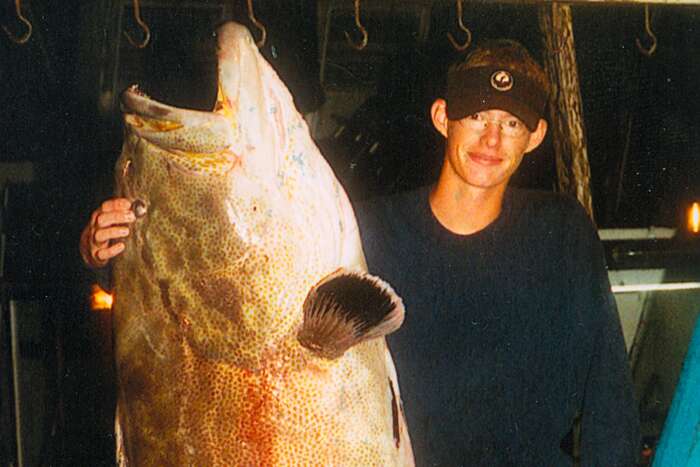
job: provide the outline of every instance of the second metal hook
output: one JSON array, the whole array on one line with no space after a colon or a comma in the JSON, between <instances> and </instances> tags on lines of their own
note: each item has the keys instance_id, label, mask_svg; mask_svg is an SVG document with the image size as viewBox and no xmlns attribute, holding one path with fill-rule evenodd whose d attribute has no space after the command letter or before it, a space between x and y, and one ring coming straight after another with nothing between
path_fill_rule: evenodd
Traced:
<instances>
[{"instance_id":1,"label":"second metal hook","mask_svg":"<svg viewBox=\"0 0 700 467\"><path fill-rule=\"evenodd\" d=\"M647 49L643 47L638 37L636 40L636 44L641 53L649 57L654 53L657 47L657 38L651 29L651 17L648 3L645 7L645 29L648 35L652 41L651 46Z\"/></svg>"},{"instance_id":2,"label":"second metal hook","mask_svg":"<svg viewBox=\"0 0 700 467\"><path fill-rule=\"evenodd\" d=\"M124 30L124 34L127 38L130 43L135 47L140 48L145 48L150 40L150 30L148 26L141 17L139 0L133 0L134 16L136 23L140 26L143 31L145 36L143 41L140 43L138 43L132 39L130 35Z\"/></svg>"},{"instance_id":3,"label":"second metal hook","mask_svg":"<svg viewBox=\"0 0 700 467\"><path fill-rule=\"evenodd\" d=\"M448 38L453 46L457 51L463 51L467 49L471 43L472 37L471 31L464 25L463 18L463 11L462 0L457 0L457 16L459 28L464 31L467 37L464 43L460 44L456 41L451 33L447 33Z\"/></svg>"},{"instance_id":4,"label":"second metal hook","mask_svg":"<svg viewBox=\"0 0 700 467\"><path fill-rule=\"evenodd\" d=\"M361 50L365 48L368 42L368 35L367 31L363 26L360 21L360 0L354 0L355 23L358 29L362 34L363 38L359 44L355 44L350 37L347 31L345 34L346 38L351 47L357 50Z\"/></svg>"}]
</instances>

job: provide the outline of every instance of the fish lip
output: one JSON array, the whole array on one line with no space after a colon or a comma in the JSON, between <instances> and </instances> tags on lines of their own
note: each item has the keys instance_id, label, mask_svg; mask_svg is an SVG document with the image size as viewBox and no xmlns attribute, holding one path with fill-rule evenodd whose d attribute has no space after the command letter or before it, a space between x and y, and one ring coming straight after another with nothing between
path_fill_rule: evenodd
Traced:
<instances>
[{"instance_id":1,"label":"fish lip","mask_svg":"<svg viewBox=\"0 0 700 467\"><path fill-rule=\"evenodd\" d=\"M139 88L138 84L133 84L125 89L121 94L120 99L120 110L126 114L135 114L161 120L167 119L174 120L174 114L180 111L190 111L186 109L181 109L165 104L153 99L147 94ZM172 118L164 118L169 115Z\"/></svg>"},{"instance_id":2,"label":"fish lip","mask_svg":"<svg viewBox=\"0 0 700 467\"><path fill-rule=\"evenodd\" d=\"M120 96L120 110L124 113L138 113L140 108L144 107L150 103L155 102L152 98L141 89L138 84L132 84L123 91Z\"/></svg>"},{"instance_id":3,"label":"fish lip","mask_svg":"<svg viewBox=\"0 0 700 467\"><path fill-rule=\"evenodd\" d=\"M150 99L150 98L145 92L140 89L138 84L131 84L127 89L128 93L133 93L139 96L141 96Z\"/></svg>"}]
</instances>

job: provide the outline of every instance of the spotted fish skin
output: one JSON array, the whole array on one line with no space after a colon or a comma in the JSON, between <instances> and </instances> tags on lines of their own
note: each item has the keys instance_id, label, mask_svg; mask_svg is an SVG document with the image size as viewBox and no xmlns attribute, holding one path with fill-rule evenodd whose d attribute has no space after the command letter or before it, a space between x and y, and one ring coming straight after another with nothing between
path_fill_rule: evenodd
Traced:
<instances>
[{"instance_id":1,"label":"spotted fish skin","mask_svg":"<svg viewBox=\"0 0 700 467\"><path fill-rule=\"evenodd\" d=\"M119 387L116 422L118 463L122 465L154 465L269 466L278 465L369 466L414 465L410 443L404 420L395 370L383 337L370 338L351 347L338 358L323 358L300 344L297 337L305 322L302 309L312 287L341 268L359 272L366 270L355 218L347 197L313 142L285 86L259 53L247 29L230 22L218 29L219 96L212 113L178 109L150 99L133 86L121 96L126 130L123 148L115 169L117 194L137 202L142 215L134 224L124 252L114 263L115 298L114 309L115 352Z\"/></svg>"}]
</instances>

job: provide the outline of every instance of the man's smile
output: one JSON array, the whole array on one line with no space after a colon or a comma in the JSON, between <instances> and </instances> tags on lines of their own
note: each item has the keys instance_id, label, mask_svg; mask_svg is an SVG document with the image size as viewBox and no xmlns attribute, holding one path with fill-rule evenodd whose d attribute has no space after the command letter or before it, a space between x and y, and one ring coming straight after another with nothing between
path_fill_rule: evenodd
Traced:
<instances>
[{"instance_id":1,"label":"man's smile","mask_svg":"<svg viewBox=\"0 0 700 467\"><path fill-rule=\"evenodd\" d=\"M470 160L480 165L488 166L492 166L499 165L504 159L496 155L492 155L484 153L478 152L468 152L467 154Z\"/></svg>"}]
</instances>

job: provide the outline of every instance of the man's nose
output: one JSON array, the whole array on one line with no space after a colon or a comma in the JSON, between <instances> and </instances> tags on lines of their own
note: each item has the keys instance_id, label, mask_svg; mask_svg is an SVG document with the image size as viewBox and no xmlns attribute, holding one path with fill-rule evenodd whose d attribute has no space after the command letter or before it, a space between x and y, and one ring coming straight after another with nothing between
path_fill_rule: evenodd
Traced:
<instances>
[{"instance_id":1,"label":"man's nose","mask_svg":"<svg viewBox=\"0 0 700 467\"><path fill-rule=\"evenodd\" d=\"M489 146L495 146L499 144L501 137L501 133L500 122L488 121L486 127L483 132L482 136L482 140Z\"/></svg>"}]
</instances>

